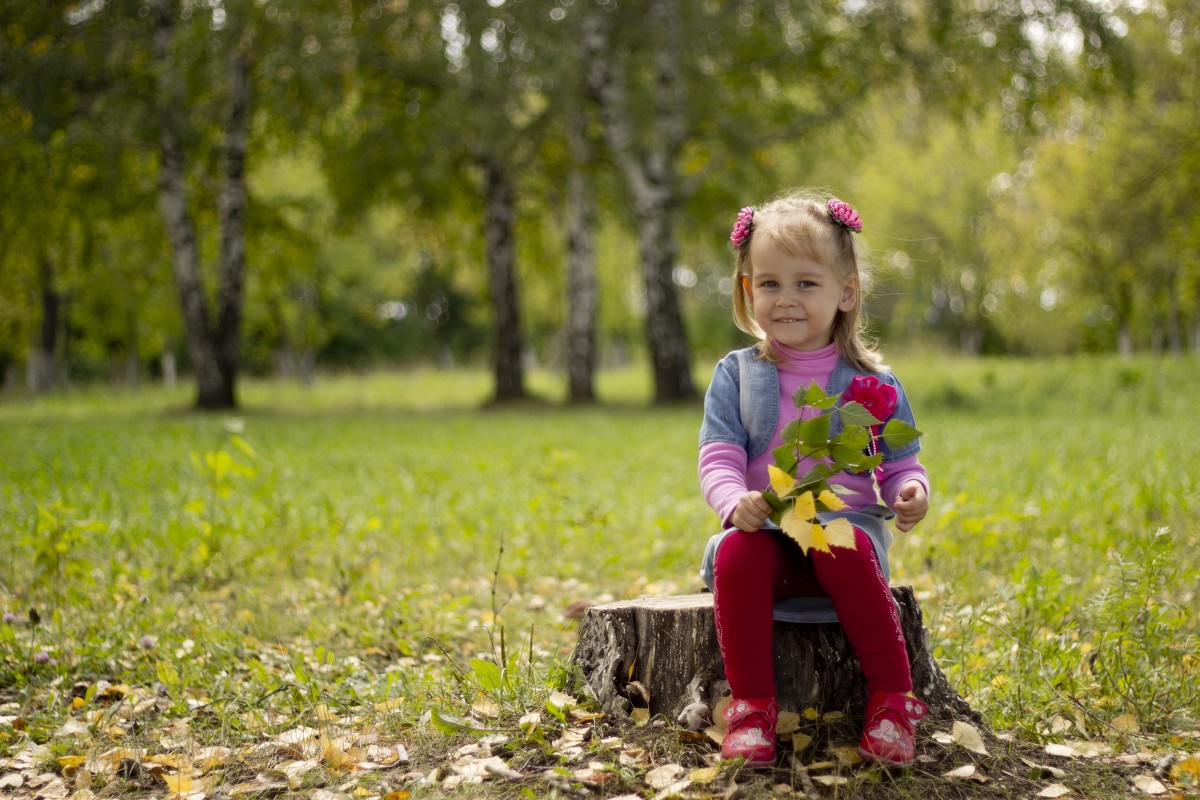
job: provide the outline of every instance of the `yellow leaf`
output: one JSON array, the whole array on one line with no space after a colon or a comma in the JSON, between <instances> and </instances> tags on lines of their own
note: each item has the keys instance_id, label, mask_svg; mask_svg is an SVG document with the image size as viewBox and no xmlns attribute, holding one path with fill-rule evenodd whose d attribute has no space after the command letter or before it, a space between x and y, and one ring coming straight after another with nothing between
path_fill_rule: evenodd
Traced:
<instances>
[{"instance_id":1,"label":"yellow leaf","mask_svg":"<svg viewBox=\"0 0 1200 800\"><path fill-rule=\"evenodd\" d=\"M644 726L648 723L650 718L649 709L645 708L636 708L631 711L630 716L631 720L634 722L635 726L640 727Z\"/></svg>"},{"instance_id":2,"label":"yellow leaf","mask_svg":"<svg viewBox=\"0 0 1200 800\"><path fill-rule=\"evenodd\" d=\"M1191 756L1173 767L1171 771L1171 776L1173 780L1178 780L1182 774L1190 775L1193 780L1200 779L1200 756Z\"/></svg>"},{"instance_id":3,"label":"yellow leaf","mask_svg":"<svg viewBox=\"0 0 1200 800\"><path fill-rule=\"evenodd\" d=\"M807 554L810 547L811 534L813 526L808 518L802 518L797 514L794 503L782 516L780 520L780 528L801 547L802 551Z\"/></svg>"},{"instance_id":4,"label":"yellow leaf","mask_svg":"<svg viewBox=\"0 0 1200 800\"><path fill-rule=\"evenodd\" d=\"M796 480L791 475L774 465L768 465L768 471L771 487L777 496L784 497L795 486Z\"/></svg>"},{"instance_id":5,"label":"yellow leaf","mask_svg":"<svg viewBox=\"0 0 1200 800\"><path fill-rule=\"evenodd\" d=\"M780 735L791 734L799 728L800 722L800 715L792 711L780 710L776 725L776 733Z\"/></svg>"},{"instance_id":6,"label":"yellow leaf","mask_svg":"<svg viewBox=\"0 0 1200 800\"><path fill-rule=\"evenodd\" d=\"M60 765L65 769L78 767L86 762L86 757L76 755L74 756L69 756L59 757L57 760Z\"/></svg>"},{"instance_id":7,"label":"yellow leaf","mask_svg":"<svg viewBox=\"0 0 1200 800\"><path fill-rule=\"evenodd\" d=\"M807 491L797 497L794 504L794 509L797 516L805 520L812 520L816 514L815 501L811 491Z\"/></svg>"},{"instance_id":8,"label":"yellow leaf","mask_svg":"<svg viewBox=\"0 0 1200 800\"><path fill-rule=\"evenodd\" d=\"M847 505L837 494L827 489L822 491L817 499L830 510L834 511L846 508Z\"/></svg>"},{"instance_id":9,"label":"yellow leaf","mask_svg":"<svg viewBox=\"0 0 1200 800\"><path fill-rule=\"evenodd\" d=\"M829 553L831 552L825 529L819 524L811 524L810 543L813 550Z\"/></svg>"},{"instance_id":10,"label":"yellow leaf","mask_svg":"<svg viewBox=\"0 0 1200 800\"><path fill-rule=\"evenodd\" d=\"M1113 719L1110 724L1114 727L1124 732L1137 733L1140 729L1139 723L1137 717L1132 714L1124 714Z\"/></svg>"},{"instance_id":11,"label":"yellow leaf","mask_svg":"<svg viewBox=\"0 0 1200 800\"><path fill-rule=\"evenodd\" d=\"M830 545L842 547L848 549L856 549L856 539L853 525L847 520L843 518L837 518L828 523L825 527L824 536Z\"/></svg>"},{"instance_id":12,"label":"yellow leaf","mask_svg":"<svg viewBox=\"0 0 1200 800\"><path fill-rule=\"evenodd\" d=\"M178 795L182 795L190 793L194 791L194 784L191 777L187 773L173 774L161 774L162 779L171 793Z\"/></svg>"}]
</instances>

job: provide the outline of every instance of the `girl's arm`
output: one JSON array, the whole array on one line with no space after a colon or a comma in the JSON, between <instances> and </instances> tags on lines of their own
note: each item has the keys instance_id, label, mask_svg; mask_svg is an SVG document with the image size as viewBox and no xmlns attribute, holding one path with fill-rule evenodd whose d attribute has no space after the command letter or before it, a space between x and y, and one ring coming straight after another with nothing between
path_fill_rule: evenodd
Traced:
<instances>
[{"instance_id":1,"label":"girl's arm","mask_svg":"<svg viewBox=\"0 0 1200 800\"><path fill-rule=\"evenodd\" d=\"M901 531L908 531L924 518L928 509L929 485L927 473L916 455L898 461L884 464L882 473L879 483L881 500L897 513L897 528Z\"/></svg>"},{"instance_id":2,"label":"girl's arm","mask_svg":"<svg viewBox=\"0 0 1200 800\"><path fill-rule=\"evenodd\" d=\"M739 501L749 490L746 481L747 453L742 447L722 442L713 442L700 446L699 474L702 493L709 505L716 511L724 526L730 525Z\"/></svg>"}]
</instances>

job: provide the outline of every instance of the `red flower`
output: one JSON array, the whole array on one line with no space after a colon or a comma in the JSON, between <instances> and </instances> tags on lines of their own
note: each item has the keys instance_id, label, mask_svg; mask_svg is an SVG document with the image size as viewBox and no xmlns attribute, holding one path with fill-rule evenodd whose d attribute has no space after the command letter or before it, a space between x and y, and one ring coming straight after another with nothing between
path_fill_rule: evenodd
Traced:
<instances>
[{"instance_id":1,"label":"red flower","mask_svg":"<svg viewBox=\"0 0 1200 800\"><path fill-rule=\"evenodd\" d=\"M851 382L849 386L842 395L843 402L856 402L860 404L877 419L884 423L896 409L897 395L895 388L873 376L856 376Z\"/></svg>"}]
</instances>

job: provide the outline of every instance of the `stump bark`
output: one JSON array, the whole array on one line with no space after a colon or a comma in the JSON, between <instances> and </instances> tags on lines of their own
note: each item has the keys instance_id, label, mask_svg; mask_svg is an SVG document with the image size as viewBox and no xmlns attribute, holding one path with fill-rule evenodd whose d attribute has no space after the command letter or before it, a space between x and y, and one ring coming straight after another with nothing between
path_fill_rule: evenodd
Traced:
<instances>
[{"instance_id":1,"label":"stump bark","mask_svg":"<svg viewBox=\"0 0 1200 800\"><path fill-rule=\"evenodd\" d=\"M699 702L711 709L728 691L714 625L711 593L647 598L591 606L582 617L573 659L607 713L627 714L635 707L648 706L652 714L661 713L678 722L685 709ZM840 624L797 624L775 622L774 655L778 702L783 709L799 711L812 707L822 712L839 710L853 716L865 713L865 686L859 666ZM958 719L982 725L984 720L955 691L933 658L919 605L910 586L893 587L908 651L915 695L929 705L931 718L943 720Z\"/></svg>"}]
</instances>

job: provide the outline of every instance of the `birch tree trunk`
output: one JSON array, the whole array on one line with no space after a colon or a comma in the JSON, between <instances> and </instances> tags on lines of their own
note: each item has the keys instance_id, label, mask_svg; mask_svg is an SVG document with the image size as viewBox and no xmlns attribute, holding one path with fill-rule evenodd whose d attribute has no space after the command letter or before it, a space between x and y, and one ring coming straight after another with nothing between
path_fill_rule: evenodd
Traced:
<instances>
[{"instance_id":1,"label":"birch tree trunk","mask_svg":"<svg viewBox=\"0 0 1200 800\"><path fill-rule=\"evenodd\" d=\"M489 156L482 159L485 198L484 235L494 320L494 353L495 401L500 402L526 397L522 357L524 344L520 321L519 304L515 271L515 246L513 236L515 209L515 191L506 166L495 158Z\"/></svg>"},{"instance_id":2,"label":"birch tree trunk","mask_svg":"<svg viewBox=\"0 0 1200 800\"><path fill-rule=\"evenodd\" d=\"M568 305L566 331L566 361L569 383L569 400L574 403L587 403L595 400L594 375L596 364L596 324L598 308L598 291L593 234L596 214L596 207L591 177L592 151L586 132L586 116L582 108L576 107L568 123L568 134L573 166L568 179L567 283Z\"/></svg>"},{"instance_id":3,"label":"birch tree trunk","mask_svg":"<svg viewBox=\"0 0 1200 800\"><path fill-rule=\"evenodd\" d=\"M49 255L42 255L39 271L40 295L42 316L35 347L31 350L27 366L27 387L33 394L42 394L50 392L54 387L56 381L57 347L62 297L56 288L53 261Z\"/></svg>"},{"instance_id":4,"label":"birch tree trunk","mask_svg":"<svg viewBox=\"0 0 1200 800\"><path fill-rule=\"evenodd\" d=\"M172 252L172 267L183 318L186 339L197 382L196 408L207 409L236 408L236 383L245 268L245 157L249 133L251 91L248 59L235 48L229 64L229 102L222 162L222 182L217 212L220 236L216 323L212 323L206 301L197 236L186 185L187 159L180 134L186 102L182 75L174 63L172 53L178 9L172 0L155 0L154 52L158 68L158 86L161 118L160 145L159 204Z\"/></svg>"},{"instance_id":5,"label":"birch tree trunk","mask_svg":"<svg viewBox=\"0 0 1200 800\"><path fill-rule=\"evenodd\" d=\"M654 55L652 85L654 112L649 130L640 130L629 105L627 78L622 61L612 56L610 23L602 10L593 11L586 22L584 38L590 91L596 96L600 106L606 142L630 190L637 219L642 281L646 292L646 337L653 365L656 403L690 399L696 395L690 372L690 350L685 333L678 294L673 279L676 258L675 215L681 202L675 159L684 142L686 130L686 107L678 50L682 42L680 0L651 0L646 11L651 24L660 33Z\"/></svg>"}]
</instances>

